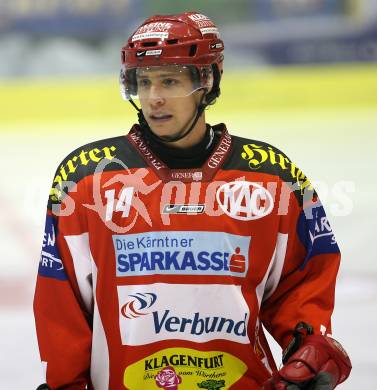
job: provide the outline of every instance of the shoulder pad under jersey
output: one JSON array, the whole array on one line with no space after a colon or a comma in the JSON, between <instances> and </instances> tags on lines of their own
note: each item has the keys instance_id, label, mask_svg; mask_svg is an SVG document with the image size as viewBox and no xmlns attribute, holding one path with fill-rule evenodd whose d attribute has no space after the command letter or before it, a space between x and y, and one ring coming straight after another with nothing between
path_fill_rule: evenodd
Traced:
<instances>
[{"instance_id":1,"label":"shoulder pad under jersey","mask_svg":"<svg viewBox=\"0 0 377 390\"><path fill-rule=\"evenodd\" d=\"M287 155L277 148L265 142L233 136L233 148L231 157L224 166L223 169L230 169L253 172L270 174L276 176L289 185L294 192L301 205L306 199L311 199L316 195L309 179L287 156Z\"/></svg>"},{"instance_id":2,"label":"shoulder pad under jersey","mask_svg":"<svg viewBox=\"0 0 377 390\"><path fill-rule=\"evenodd\" d=\"M48 206L51 210L51 205L60 203L65 194L69 191L72 186L78 183L84 178L98 172L102 172L123 169L145 167L145 162L131 145L125 136L119 136L89 143L76 149L68 155L63 160L57 169L54 177L52 187L50 191Z\"/></svg>"}]
</instances>

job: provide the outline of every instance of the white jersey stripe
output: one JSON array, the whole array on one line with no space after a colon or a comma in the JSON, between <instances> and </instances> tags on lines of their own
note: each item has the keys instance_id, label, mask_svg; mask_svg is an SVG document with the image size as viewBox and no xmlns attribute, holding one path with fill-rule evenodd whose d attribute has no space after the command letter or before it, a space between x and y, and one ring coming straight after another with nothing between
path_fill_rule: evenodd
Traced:
<instances>
[{"instance_id":1,"label":"white jersey stripe","mask_svg":"<svg viewBox=\"0 0 377 390\"><path fill-rule=\"evenodd\" d=\"M93 304L92 275L92 264L89 243L89 236L87 232L80 235L64 236L70 251L73 261L76 277L81 295L88 312L92 312Z\"/></svg>"},{"instance_id":2,"label":"white jersey stripe","mask_svg":"<svg viewBox=\"0 0 377 390\"><path fill-rule=\"evenodd\" d=\"M82 298L88 311L93 313L93 326L92 341L91 364L91 378L93 385L96 390L108 390L109 386L109 355L107 342L103 326L98 309L98 306L95 298L97 281L97 268L92 256L89 245L89 236L87 232L80 235L65 236L73 261L76 277Z\"/></svg>"},{"instance_id":3,"label":"white jersey stripe","mask_svg":"<svg viewBox=\"0 0 377 390\"><path fill-rule=\"evenodd\" d=\"M269 298L273 294L277 287L279 283L281 276L285 259L288 239L288 234L279 233L277 238L275 251L274 255L272 259L272 264L264 290L263 301Z\"/></svg>"},{"instance_id":4,"label":"white jersey stripe","mask_svg":"<svg viewBox=\"0 0 377 390\"><path fill-rule=\"evenodd\" d=\"M273 254L268 268L263 279L256 288L256 292L259 308L260 308L262 301L267 299L275 290L277 286L280 279L284 263L287 245L288 238L288 234L278 233L275 250Z\"/></svg>"},{"instance_id":5,"label":"white jersey stripe","mask_svg":"<svg viewBox=\"0 0 377 390\"><path fill-rule=\"evenodd\" d=\"M91 360L91 377L93 385L96 390L109 390L109 355L108 346L104 329L100 316L96 299L94 299L93 328L93 336ZM96 296L97 272L97 268L92 258L93 282L94 297Z\"/></svg>"}]
</instances>

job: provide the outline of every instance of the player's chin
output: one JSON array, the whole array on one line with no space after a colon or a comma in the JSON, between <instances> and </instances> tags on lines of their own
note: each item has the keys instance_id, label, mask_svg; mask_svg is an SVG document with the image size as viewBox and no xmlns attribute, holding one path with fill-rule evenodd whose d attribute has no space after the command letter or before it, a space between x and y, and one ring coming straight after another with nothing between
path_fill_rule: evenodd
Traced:
<instances>
[{"instance_id":1,"label":"player's chin","mask_svg":"<svg viewBox=\"0 0 377 390\"><path fill-rule=\"evenodd\" d=\"M176 126L173 125L175 124L161 123L155 124L150 122L149 126L152 132L157 136L163 139L169 140L167 139L174 137L177 133Z\"/></svg>"}]
</instances>

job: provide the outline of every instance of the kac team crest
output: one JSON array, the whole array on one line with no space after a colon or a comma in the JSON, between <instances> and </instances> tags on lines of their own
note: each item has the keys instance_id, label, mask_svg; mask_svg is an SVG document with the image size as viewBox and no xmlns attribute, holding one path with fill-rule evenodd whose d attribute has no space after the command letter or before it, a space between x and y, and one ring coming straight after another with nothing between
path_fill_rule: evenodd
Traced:
<instances>
[{"instance_id":1,"label":"kac team crest","mask_svg":"<svg viewBox=\"0 0 377 390\"><path fill-rule=\"evenodd\" d=\"M216 196L217 201L224 213L233 218L238 220L245 221L260 219L266 216L272 212L274 205L273 198L269 191L262 186L260 184L246 181L235 181L223 184L217 191Z\"/></svg>"}]
</instances>

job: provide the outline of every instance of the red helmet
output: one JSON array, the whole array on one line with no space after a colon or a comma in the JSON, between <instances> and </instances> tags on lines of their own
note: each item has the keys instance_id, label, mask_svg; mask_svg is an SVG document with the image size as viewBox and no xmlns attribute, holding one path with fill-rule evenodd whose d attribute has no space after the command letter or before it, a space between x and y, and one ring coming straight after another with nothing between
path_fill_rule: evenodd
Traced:
<instances>
[{"instance_id":1,"label":"red helmet","mask_svg":"<svg viewBox=\"0 0 377 390\"><path fill-rule=\"evenodd\" d=\"M132 34L127 43L121 50L122 67L121 74L122 96L127 99L137 95L136 69L142 67L151 67L171 65L182 65L189 68L198 87L207 89L207 104L214 100L220 93L219 85L222 72L224 42L219 38L218 29L208 17L196 12L188 12L176 15L159 15L153 16L144 21L140 27Z\"/></svg>"}]
</instances>

